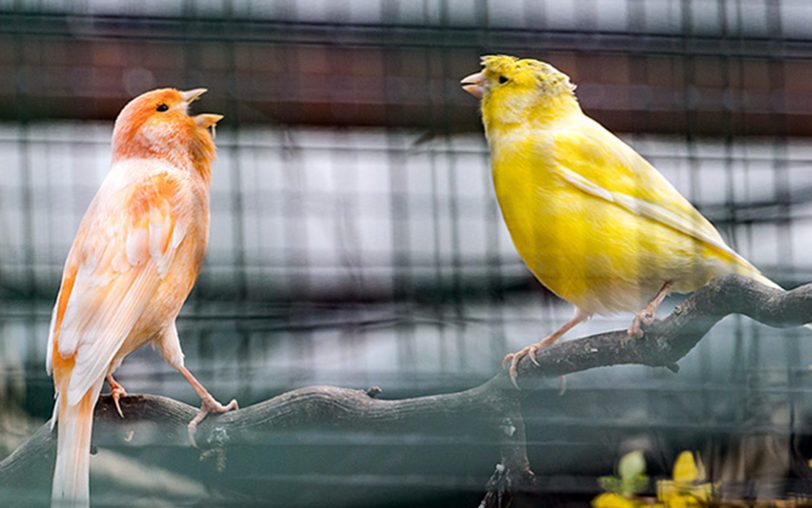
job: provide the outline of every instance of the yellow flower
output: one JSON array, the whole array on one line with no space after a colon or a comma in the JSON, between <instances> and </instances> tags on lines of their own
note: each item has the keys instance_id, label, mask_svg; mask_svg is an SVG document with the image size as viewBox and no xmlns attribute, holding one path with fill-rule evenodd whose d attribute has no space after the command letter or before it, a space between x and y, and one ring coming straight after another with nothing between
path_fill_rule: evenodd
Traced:
<instances>
[{"instance_id":1,"label":"yellow flower","mask_svg":"<svg viewBox=\"0 0 812 508\"><path fill-rule=\"evenodd\" d=\"M636 508L640 505L634 501L626 498L616 493L603 493L595 498L592 502L593 508Z\"/></svg>"},{"instance_id":2,"label":"yellow flower","mask_svg":"<svg viewBox=\"0 0 812 508\"><path fill-rule=\"evenodd\" d=\"M657 482L657 496L666 508L689 508L707 506L713 493L713 483L698 483L705 480L705 468L700 458L689 451L683 451L678 457L674 465L672 480L661 480Z\"/></svg>"},{"instance_id":3,"label":"yellow flower","mask_svg":"<svg viewBox=\"0 0 812 508\"><path fill-rule=\"evenodd\" d=\"M673 481L681 485L689 484L698 480L704 480L704 466L700 460L695 461L693 453L686 451L682 451L675 462L673 469Z\"/></svg>"}]
</instances>

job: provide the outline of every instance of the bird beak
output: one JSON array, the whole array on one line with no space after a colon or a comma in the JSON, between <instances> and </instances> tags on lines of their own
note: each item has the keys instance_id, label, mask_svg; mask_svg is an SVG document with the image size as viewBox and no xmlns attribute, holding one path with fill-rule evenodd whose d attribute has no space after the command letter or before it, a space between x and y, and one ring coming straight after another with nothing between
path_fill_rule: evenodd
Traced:
<instances>
[{"instance_id":1,"label":"bird beak","mask_svg":"<svg viewBox=\"0 0 812 508\"><path fill-rule=\"evenodd\" d=\"M193 117L195 122L197 126L203 128L207 128L217 124L221 120L223 119L223 115L215 114L206 113L202 114L199 114Z\"/></svg>"},{"instance_id":2,"label":"bird beak","mask_svg":"<svg viewBox=\"0 0 812 508\"><path fill-rule=\"evenodd\" d=\"M460 84L465 91L479 99L483 97L484 92L485 76L483 72L479 72L469 75L461 80Z\"/></svg>"},{"instance_id":3,"label":"bird beak","mask_svg":"<svg viewBox=\"0 0 812 508\"><path fill-rule=\"evenodd\" d=\"M207 88L198 88L191 90L180 92L182 98L185 104L189 105L196 100L203 94L207 92Z\"/></svg>"},{"instance_id":4,"label":"bird beak","mask_svg":"<svg viewBox=\"0 0 812 508\"><path fill-rule=\"evenodd\" d=\"M211 127L212 129L212 136L214 136L214 127L219 121L223 119L223 116L218 114L204 113L193 117L195 124L200 128L207 129ZM180 92L182 99L187 106L196 100L202 95L207 92L207 88L199 88L181 92Z\"/></svg>"},{"instance_id":5,"label":"bird beak","mask_svg":"<svg viewBox=\"0 0 812 508\"><path fill-rule=\"evenodd\" d=\"M200 128L206 129L211 128L211 135L212 139L215 139L216 135L215 127L218 122L223 119L223 115L207 113L202 113L204 114L199 114L193 117L196 125Z\"/></svg>"}]
</instances>

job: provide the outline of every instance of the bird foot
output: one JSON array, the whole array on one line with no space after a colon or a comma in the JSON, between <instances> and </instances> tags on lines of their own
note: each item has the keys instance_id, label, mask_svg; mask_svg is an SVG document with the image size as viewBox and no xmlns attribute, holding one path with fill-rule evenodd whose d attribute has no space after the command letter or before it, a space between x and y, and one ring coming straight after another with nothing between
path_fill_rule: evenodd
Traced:
<instances>
[{"instance_id":1,"label":"bird foot","mask_svg":"<svg viewBox=\"0 0 812 508\"><path fill-rule=\"evenodd\" d=\"M526 356L536 365L539 366L536 356L536 352L543 346L540 342L526 347L517 352L506 355L503 360L503 368L507 367L509 376L512 383L516 389L520 389L517 382L518 370L518 364L521 359Z\"/></svg>"},{"instance_id":2,"label":"bird foot","mask_svg":"<svg viewBox=\"0 0 812 508\"><path fill-rule=\"evenodd\" d=\"M111 395L114 401L115 406L118 413L121 418L124 418L123 412L120 405L120 398L127 395L126 390L120 385L119 385L111 390Z\"/></svg>"},{"instance_id":3,"label":"bird foot","mask_svg":"<svg viewBox=\"0 0 812 508\"><path fill-rule=\"evenodd\" d=\"M655 313L649 309L644 309L636 314L631 325L630 326L627 331L627 335L632 338L639 338L643 337L645 333L642 328L644 324L646 326L653 324L655 320Z\"/></svg>"},{"instance_id":4,"label":"bird foot","mask_svg":"<svg viewBox=\"0 0 812 508\"><path fill-rule=\"evenodd\" d=\"M641 338L644 334L643 325L647 326L653 324L656 319L656 311L670 292L673 284L671 281L665 281L662 286L655 296L643 309L636 313L633 321L627 331L627 335L632 338Z\"/></svg>"},{"instance_id":5,"label":"bird foot","mask_svg":"<svg viewBox=\"0 0 812 508\"><path fill-rule=\"evenodd\" d=\"M193 446L197 448L198 447L195 439L196 430L199 423L204 420L209 413L225 413L232 410L238 410L239 408L237 401L233 398L226 406L220 403L210 395L206 394L207 396L201 398L201 406L197 414L189 423L187 427L189 438Z\"/></svg>"},{"instance_id":6,"label":"bird foot","mask_svg":"<svg viewBox=\"0 0 812 508\"><path fill-rule=\"evenodd\" d=\"M579 323L589 319L590 315L578 309L573 318L556 331L544 339L517 352L506 355L503 360L503 368L508 367L508 372L511 382L516 389L520 389L517 382L518 370L518 364L523 357L528 356L533 364L539 366L536 356L537 351L553 344L569 330Z\"/></svg>"},{"instance_id":7,"label":"bird foot","mask_svg":"<svg viewBox=\"0 0 812 508\"><path fill-rule=\"evenodd\" d=\"M123 396L127 396L127 393L123 386L117 382L110 375L107 379L109 385L111 389L111 395L114 401L114 404L118 413L121 418L124 418L123 412L120 405L120 398Z\"/></svg>"}]
</instances>

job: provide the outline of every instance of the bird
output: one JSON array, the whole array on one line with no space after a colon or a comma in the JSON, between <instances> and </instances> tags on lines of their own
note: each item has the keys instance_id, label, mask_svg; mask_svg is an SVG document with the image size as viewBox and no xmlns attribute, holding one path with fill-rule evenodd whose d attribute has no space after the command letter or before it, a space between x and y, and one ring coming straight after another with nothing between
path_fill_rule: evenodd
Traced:
<instances>
[{"instance_id":1,"label":"bird","mask_svg":"<svg viewBox=\"0 0 812 508\"><path fill-rule=\"evenodd\" d=\"M779 287L727 244L717 229L654 167L626 143L582 111L569 76L545 61L504 55L489 55L481 57L481 70L460 80L461 88L480 100L482 121L491 156L492 179L500 210L516 250L535 278L556 295L574 306L574 315L568 322L539 342L507 355L504 360L512 383L517 387L518 363L525 355L536 365L536 352L595 314L607 315L634 311L635 316L627 331L631 339L643 336L643 327L654 322L656 310L670 292L688 293L696 290L715 277L732 273L742 274L774 289Z\"/></svg>"},{"instance_id":2,"label":"bird","mask_svg":"<svg viewBox=\"0 0 812 508\"><path fill-rule=\"evenodd\" d=\"M112 165L81 221L66 260L50 325L45 369L53 376L56 400L51 425L58 425L57 455L52 485L52 506L73 507L89 506L89 457L94 408L105 380L109 383L117 411L123 417L119 399L127 392L112 376L126 355L148 343L158 349L167 363L183 375L201 399L201 408L188 427L193 441L195 427L210 412L222 413L239 407L235 400L222 406L186 368L176 326L177 317L198 276L206 252L209 233L209 191L213 161L215 157L214 128L223 115L207 113L190 116L188 107L207 90L203 88L181 91L170 87L147 92L131 100L118 114L112 135Z\"/></svg>"}]
</instances>

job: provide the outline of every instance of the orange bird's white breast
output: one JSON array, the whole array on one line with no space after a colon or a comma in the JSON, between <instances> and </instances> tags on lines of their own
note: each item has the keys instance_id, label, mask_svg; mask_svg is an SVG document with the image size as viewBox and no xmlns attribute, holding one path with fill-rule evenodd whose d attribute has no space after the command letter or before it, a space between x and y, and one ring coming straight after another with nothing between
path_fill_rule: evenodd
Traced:
<instances>
[{"instance_id":1,"label":"orange bird's white breast","mask_svg":"<svg viewBox=\"0 0 812 508\"><path fill-rule=\"evenodd\" d=\"M127 159L114 164L82 220L65 266L63 282L54 312L49 341L48 367L54 366L55 376L60 376L58 365L70 360L68 397L70 405L78 401L95 381L117 365L125 355L161 334L162 330L173 322L196 280L205 253L208 236L208 182L195 172L180 168L159 159Z\"/></svg>"}]
</instances>

